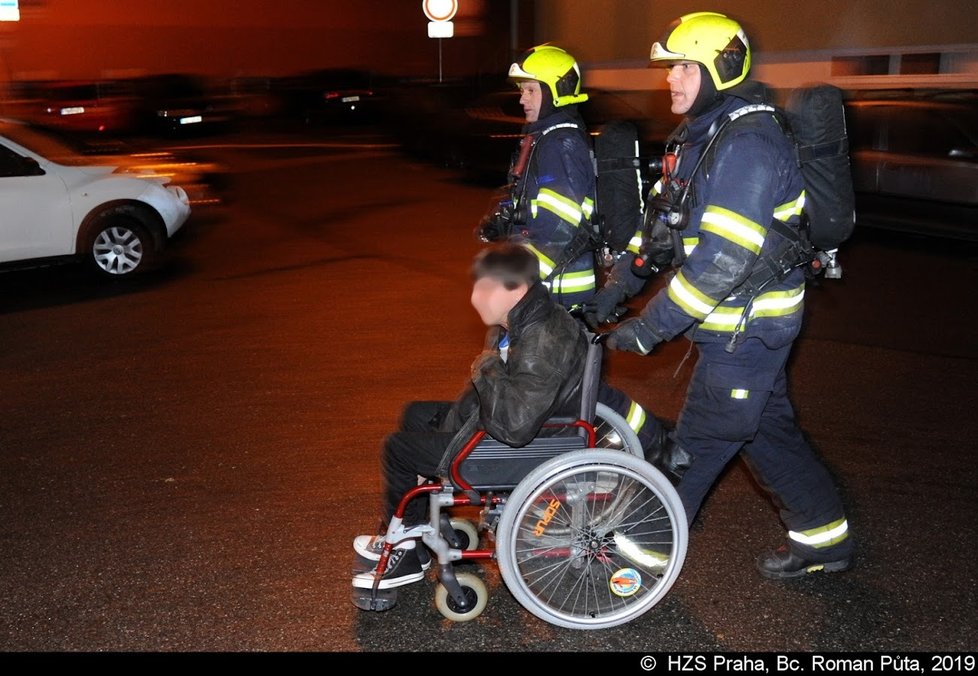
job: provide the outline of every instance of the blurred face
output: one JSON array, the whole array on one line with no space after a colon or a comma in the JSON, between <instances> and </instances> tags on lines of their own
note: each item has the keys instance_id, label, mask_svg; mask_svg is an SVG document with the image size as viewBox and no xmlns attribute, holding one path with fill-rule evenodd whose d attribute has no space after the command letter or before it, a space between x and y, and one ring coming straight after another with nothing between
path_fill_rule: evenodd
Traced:
<instances>
[{"instance_id":1,"label":"blurred face","mask_svg":"<svg viewBox=\"0 0 978 676\"><path fill-rule=\"evenodd\" d=\"M540 82L534 81L526 81L519 84L521 94L520 99L520 103L523 108L525 114L526 122L531 123L538 120L543 101L543 96Z\"/></svg>"},{"instance_id":2,"label":"blurred face","mask_svg":"<svg viewBox=\"0 0 978 676\"><path fill-rule=\"evenodd\" d=\"M498 325L508 328L508 313L522 298L529 288L524 284L512 290L508 289L499 281L491 277L483 277L474 283L471 298L471 303L486 326L493 326Z\"/></svg>"},{"instance_id":3,"label":"blurred face","mask_svg":"<svg viewBox=\"0 0 978 676\"><path fill-rule=\"evenodd\" d=\"M671 103L671 111L678 115L685 115L693 105L699 92L701 84L701 70L695 62L682 62L672 66L668 71L667 80L670 89Z\"/></svg>"}]
</instances>

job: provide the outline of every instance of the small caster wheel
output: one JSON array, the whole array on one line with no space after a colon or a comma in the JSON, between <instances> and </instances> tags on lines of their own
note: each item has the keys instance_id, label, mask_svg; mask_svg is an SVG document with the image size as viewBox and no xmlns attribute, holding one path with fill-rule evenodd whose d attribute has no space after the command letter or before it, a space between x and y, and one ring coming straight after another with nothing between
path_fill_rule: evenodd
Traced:
<instances>
[{"instance_id":1,"label":"small caster wheel","mask_svg":"<svg viewBox=\"0 0 978 676\"><path fill-rule=\"evenodd\" d=\"M474 573L457 573L457 579L466 598L471 604L468 609L460 611L456 602L448 593L447 589L442 583L437 586L435 594L435 606L445 618L455 622L463 622L472 620L479 616L485 610L488 600L488 591L483 581Z\"/></svg>"},{"instance_id":2,"label":"small caster wheel","mask_svg":"<svg viewBox=\"0 0 978 676\"><path fill-rule=\"evenodd\" d=\"M478 548L480 540L478 529L471 521L464 519L457 518L450 521L451 526L459 542L459 548L465 551L472 551Z\"/></svg>"}]
</instances>

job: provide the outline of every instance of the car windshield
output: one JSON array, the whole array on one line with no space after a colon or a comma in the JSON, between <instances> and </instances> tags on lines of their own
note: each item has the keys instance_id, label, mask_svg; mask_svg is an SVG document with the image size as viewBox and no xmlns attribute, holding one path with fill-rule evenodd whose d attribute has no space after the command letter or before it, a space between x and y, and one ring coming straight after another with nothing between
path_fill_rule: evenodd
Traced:
<instances>
[{"instance_id":1,"label":"car windshield","mask_svg":"<svg viewBox=\"0 0 978 676\"><path fill-rule=\"evenodd\" d=\"M355 70L329 70L327 71L320 71L313 77L318 77L322 86L326 89L341 90L371 89L371 78L369 73Z\"/></svg>"},{"instance_id":2,"label":"car windshield","mask_svg":"<svg viewBox=\"0 0 978 676\"><path fill-rule=\"evenodd\" d=\"M90 84L70 85L55 86L48 92L48 96L51 100L72 101L78 101L87 100L94 101L100 99L98 86L94 83Z\"/></svg>"}]
</instances>

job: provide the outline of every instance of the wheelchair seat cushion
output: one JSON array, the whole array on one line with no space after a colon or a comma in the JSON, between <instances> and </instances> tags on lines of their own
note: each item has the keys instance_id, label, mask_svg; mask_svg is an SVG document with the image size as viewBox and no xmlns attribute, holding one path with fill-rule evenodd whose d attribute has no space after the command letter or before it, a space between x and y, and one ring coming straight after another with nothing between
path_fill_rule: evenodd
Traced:
<instances>
[{"instance_id":1,"label":"wheelchair seat cushion","mask_svg":"<svg viewBox=\"0 0 978 676\"><path fill-rule=\"evenodd\" d=\"M458 477L477 490L484 491L512 490L530 471L545 461L558 455L587 447L587 437L575 434L568 436L546 436L538 437L525 446L517 448L512 447L489 437L484 438L458 466Z\"/></svg>"}]
</instances>

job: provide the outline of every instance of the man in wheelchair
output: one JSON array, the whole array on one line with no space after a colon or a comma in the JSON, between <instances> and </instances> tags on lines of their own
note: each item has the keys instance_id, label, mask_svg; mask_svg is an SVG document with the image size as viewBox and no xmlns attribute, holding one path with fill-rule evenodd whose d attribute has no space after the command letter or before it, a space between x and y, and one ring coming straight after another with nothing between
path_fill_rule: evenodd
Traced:
<instances>
[{"instance_id":1,"label":"man in wheelchair","mask_svg":"<svg viewBox=\"0 0 978 676\"><path fill-rule=\"evenodd\" d=\"M517 448L527 444L538 435L546 420L556 417L578 418L589 343L580 323L562 307L554 303L546 287L541 283L538 259L529 249L515 243L501 243L482 250L472 265L473 286L471 303L489 330L484 351L472 363L469 382L456 402L415 401L405 407L399 430L386 438L381 459L385 488L382 519L388 525L402 497L418 484L418 476L437 479L442 460L462 426L477 424L496 440ZM383 576L378 582L376 567L383 551L384 535L361 535L354 539L354 550L364 571L353 575L353 587L365 589L389 589L422 580L431 563L431 556L416 538L403 541L392 550ZM413 499L403 513L404 529L427 522L427 499Z\"/></svg>"}]
</instances>

